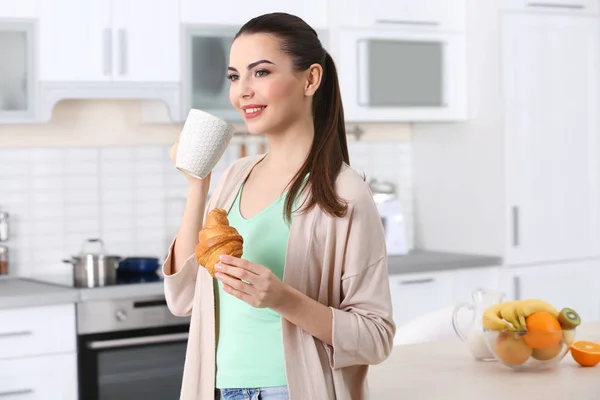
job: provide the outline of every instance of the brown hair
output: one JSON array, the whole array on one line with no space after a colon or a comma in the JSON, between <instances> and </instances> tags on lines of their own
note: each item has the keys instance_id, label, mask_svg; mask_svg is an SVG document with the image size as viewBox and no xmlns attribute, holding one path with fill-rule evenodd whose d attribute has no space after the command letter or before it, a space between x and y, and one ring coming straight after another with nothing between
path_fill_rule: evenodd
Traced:
<instances>
[{"instance_id":1,"label":"brown hair","mask_svg":"<svg viewBox=\"0 0 600 400\"><path fill-rule=\"evenodd\" d=\"M323 47L315 30L299 17L290 14L277 12L263 15L253 18L241 27L235 38L245 34L267 33L276 36L281 42L281 50L292 58L293 68L298 71L305 71L313 64L320 64L323 69L322 80L313 100L312 109L314 125L314 137L308 157L291 182L285 205L285 218L290 221L294 201L303 190L310 187L311 195L305 207L306 212L316 205L331 216L343 217L346 213L348 204L335 192L335 182L344 162L349 165L349 157L347 145L343 109L337 73L334 61L330 55ZM306 187L303 186L306 178Z\"/></svg>"}]
</instances>

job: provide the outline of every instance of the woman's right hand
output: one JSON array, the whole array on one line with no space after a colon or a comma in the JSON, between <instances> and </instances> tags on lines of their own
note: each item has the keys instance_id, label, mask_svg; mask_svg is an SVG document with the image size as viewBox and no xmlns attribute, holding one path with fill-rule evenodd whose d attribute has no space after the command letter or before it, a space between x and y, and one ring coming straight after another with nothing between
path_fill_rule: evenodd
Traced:
<instances>
[{"instance_id":1,"label":"woman's right hand","mask_svg":"<svg viewBox=\"0 0 600 400\"><path fill-rule=\"evenodd\" d=\"M210 179L212 172L207 175L204 179L196 178L190 175L186 174L182 172L188 181L190 185L200 184L201 181L203 184L210 183ZM170 150L169 155L170 153L170 158L174 164L176 163L176 159L179 142L179 138L178 138L173 145Z\"/></svg>"}]
</instances>

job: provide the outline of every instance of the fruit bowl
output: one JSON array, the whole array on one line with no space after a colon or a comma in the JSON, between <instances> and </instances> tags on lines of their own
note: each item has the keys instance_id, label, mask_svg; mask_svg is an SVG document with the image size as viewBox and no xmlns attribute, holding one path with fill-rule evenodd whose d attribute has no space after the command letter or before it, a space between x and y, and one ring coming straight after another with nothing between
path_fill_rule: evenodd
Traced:
<instances>
[{"instance_id":1,"label":"fruit bowl","mask_svg":"<svg viewBox=\"0 0 600 400\"><path fill-rule=\"evenodd\" d=\"M571 345L575 339L575 328L540 332L520 332L508 330L496 330L484 329L484 334L486 345L497 360L504 365L517 371L536 370L551 368L556 367L569 351Z\"/></svg>"}]
</instances>

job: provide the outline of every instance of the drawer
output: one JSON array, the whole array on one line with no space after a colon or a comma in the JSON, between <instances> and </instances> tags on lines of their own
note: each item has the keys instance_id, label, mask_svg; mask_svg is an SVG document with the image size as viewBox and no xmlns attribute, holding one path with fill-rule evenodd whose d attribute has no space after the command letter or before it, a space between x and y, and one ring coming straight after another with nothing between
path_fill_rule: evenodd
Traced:
<instances>
[{"instance_id":1,"label":"drawer","mask_svg":"<svg viewBox=\"0 0 600 400\"><path fill-rule=\"evenodd\" d=\"M77 400L78 396L77 375L77 362L76 353L58 355L0 360L0 399L7 400Z\"/></svg>"},{"instance_id":2,"label":"drawer","mask_svg":"<svg viewBox=\"0 0 600 400\"><path fill-rule=\"evenodd\" d=\"M76 351L76 337L75 304L61 304L57 305L39 307L6 309L0 310L0 359L70 352Z\"/></svg>"},{"instance_id":3,"label":"drawer","mask_svg":"<svg viewBox=\"0 0 600 400\"><path fill-rule=\"evenodd\" d=\"M399 326L415 318L431 312L434 312L454 304L453 297L453 276L451 272L435 272L433 273L424 273L410 274L390 275L390 281L393 310L395 323Z\"/></svg>"}]
</instances>

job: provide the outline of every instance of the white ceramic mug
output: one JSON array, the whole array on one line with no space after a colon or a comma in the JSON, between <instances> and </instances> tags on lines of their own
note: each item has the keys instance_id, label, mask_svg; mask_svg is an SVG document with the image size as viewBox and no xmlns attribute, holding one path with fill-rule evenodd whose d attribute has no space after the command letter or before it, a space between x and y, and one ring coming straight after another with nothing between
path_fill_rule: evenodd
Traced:
<instances>
[{"instance_id":1,"label":"white ceramic mug","mask_svg":"<svg viewBox=\"0 0 600 400\"><path fill-rule=\"evenodd\" d=\"M195 109L191 109L186 120L180 136L179 141L176 158L176 168L189 175L197 178L204 179L213 169L223 155L235 132L234 126L219 118L203 111Z\"/></svg>"}]
</instances>

